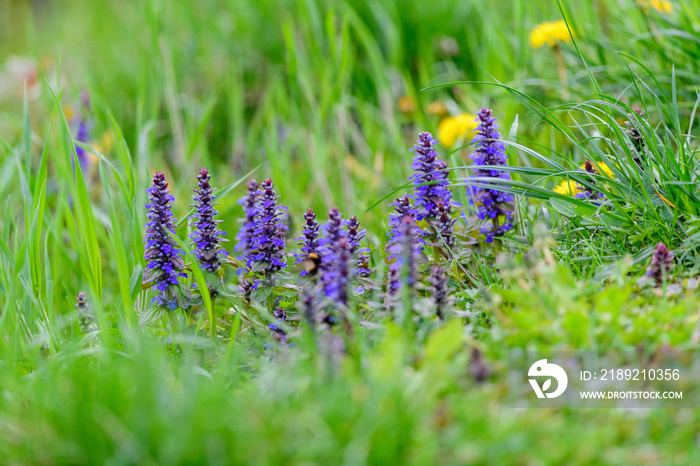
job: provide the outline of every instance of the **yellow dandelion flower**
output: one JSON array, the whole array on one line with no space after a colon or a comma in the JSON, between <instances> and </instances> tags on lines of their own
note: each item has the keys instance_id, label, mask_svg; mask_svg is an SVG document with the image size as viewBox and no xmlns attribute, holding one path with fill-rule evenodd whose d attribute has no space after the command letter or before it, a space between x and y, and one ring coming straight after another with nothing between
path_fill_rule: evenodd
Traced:
<instances>
[{"instance_id":1,"label":"yellow dandelion flower","mask_svg":"<svg viewBox=\"0 0 700 466\"><path fill-rule=\"evenodd\" d=\"M477 126L475 115L465 114L454 117L447 117L442 120L438 127L438 140L444 147L449 149L455 146L457 142L465 140L470 137L473 131Z\"/></svg>"},{"instance_id":2,"label":"yellow dandelion flower","mask_svg":"<svg viewBox=\"0 0 700 466\"><path fill-rule=\"evenodd\" d=\"M571 42L571 36L564 20L559 20L559 21L539 23L531 32L529 38L531 46L536 50L544 45L548 45L550 47L555 47L558 42L562 42L567 43Z\"/></svg>"},{"instance_id":3,"label":"yellow dandelion flower","mask_svg":"<svg viewBox=\"0 0 700 466\"><path fill-rule=\"evenodd\" d=\"M601 171L608 177L611 178L615 177L613 172L608 166L605 162L601 161L597 161L599 162L595 162L594 169L596 164ZM581 164L581 168L585 168L585 166Z\"/></svg>"},{"instance_id":4,"label":"yellow dandelion flower","mask_svg":"<svg viewBox=\"0 0 700 466\"><path fill-rule=\"evenodd\" d=\"M87 166L91 168L95 166L99 160L99 156L97 154L99 153L104 155L104 154L98 144L91 144L92 150L85 149L85 157L87 161Z\"/></svg>"},{"instance_id":5,"label":"yellow dandelion flower","mask_svg":"<svg viewBox=\"0 0 700 466\"><path fill-rule=\"evenodd\" d=\"M73 118L75 117L76 113L75 107L71 104L67 104L63 109L66 120L70 123Z\"/></svg>"},{"instance_id":6,"label":"yellow dandelion flower","mask_svg":"<svg viewBox=\"0 0 700 466\"><path fill-rule=\"evenodd\" d=\"M564 195L572 196L579 192L584 187L572 180L562 182L553 189L554 192ZM606 176L610 178L614 178L614 174L605 162L601 161L595 162L595 163ZM585 165L581 164L581 168L584 169ZM598 171L597 167L595 171Z\"/></svg>"},{"instance_id":7,"label":"yellow dandelion flower","mask_svg":"<svg viewBox=\"0 0 700 466\"><path fill-rule=\"evenodd\" d=\"M111 128L103 133L100 139L99 144L100 151L104 154L109 153L112 149L114 143L115 137L114 131Z\"/></svg>"},{"instance_id":8,"label":"yellow dandelion flower","mask_svg":"<svg viewBox=\"0 0 700 466\"><path fill-rule=\"evenodd\" d=\"M429 114L438 116L443 117L448 114L448 110L446 105L444 102L435 100L428 105L427 110Z\"/></svg>"},{"instance_id":9,"label":"yellow dandelion flower","mask_svg":"<svg viewBox=\"0 0 700 466\"><path fill-rule=\"evenodd\" d=\"M400 111L404 114L410 114L416 111L416 103L414 98L410 96L401 96L398 101L398 107Z\"/></svg>"},{"instance_id":10,"label":"yellow dandelion flower","mask_svg":"<svg viewBox=\"0 0 700 466\"><path fill-rule=\"evenodd\" d=\"M578 192L578 185L575 181L569 180L570 181L565 181L561 183L556 187L555 187L553 191L559 194L571 196Z\"/></svg>"},{"instance_id":11,"label":"yellow dandelion flower","mask_svg":"<svg viewBox=\"0 0 700 466\"><path fill-rule=\"evenodd\" d=\"M648 13L650 8L654 9L660 13L669 13L673 11L673 6L669 1L665 0L637 0L636 3L643 9L645 13Z\"/></svg>"}]
</instances>

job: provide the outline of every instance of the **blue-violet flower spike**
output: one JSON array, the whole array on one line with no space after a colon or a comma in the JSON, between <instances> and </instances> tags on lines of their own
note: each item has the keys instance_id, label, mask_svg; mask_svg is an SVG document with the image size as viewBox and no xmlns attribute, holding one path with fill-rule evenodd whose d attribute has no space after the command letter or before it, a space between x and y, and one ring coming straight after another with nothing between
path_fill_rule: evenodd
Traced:
<instances>
[{"instance_id":1,"label":"blue-violet flower spike","mask_svg":"<svg viewBox=\"0 0 700 466\"><path fill-rule=\"evenodd\" d=\"M665 244L660 242L657 245L653 252L650 264L646 272L646 276L654 279L659 285L665 279L669 278L674 268L674 255Z\"/></svg>"},{"instance_id":2,"label":"blue-violet flower spike","mask_svg":"<svg viewBox=\"0 0 700 466\"><path fill-rule=\"evenodd\" d=\"M350 247L351 255L356 258L356 264L355 273L359 276L370 276L370 271L368 265L370 248L362 247L361 242L366 235L366 229L360 229L360 224L355 215L346 223L347 231L347 240Z\"/></svg>"},{"instance_id":3,"label":"blue-violet flower spike","mask_svg":"<svg viewBox=\"0 0 700 466\"><path fill-rule=\"evenodd\" d=\"M345 237L341 237L334 245L332 254L333 262L327 266L323 273L323 282L325 291L328 297L336 302L344 305L348 305L348 289L351 279L352 256L350 244Z\"/></svg>"},{"instance_id":4,"label":"blue-violet flower spike","mask_svg":"<svg viewBox=\"0 0 700 466\"><path fill-rule=\"evenodd\" d=\"M415 219L419 212L412 206L408 195L404 195L404 197L395 199L389 206L394 207L395 211L390 214L389 223L388 222L389 230L387 234L389 238L386 250L391 253L386 260L391 260L396 256L389 251L395 249L394 246L400 240L401 236L400 227L404 218L409 217ZM424 242L422 229L414 223L415 238L419 243L419 248L422 252Z\"/></svg>"},{"instance_id":5,"label":"blue-violet flower spike","mask_svg":"<svg viewBox=\"0 0 700 466\"><path fill-rule=\"evenodd\" d=\"M237 243L234 249L238 254L237 259L245 262L249 268L252 262L251 257L253 238L256 218L260 210L259 198L261 193L259 189L259 185L256 180L252 180L248 183L247 190L247 194L237 202L243 206L244 212L244 217L242 220L242 225L236 237Z\"/></svg>"},{"instance_id":6,"label":"blue-violet flower spike","mask_svg":"<svg viewBox=\"0 0 700 466\"><path fill-rule=\"evenodd\" d=\"M260 208L259 213L255 220L254 234L252 244L254 252L252 256L253 263L265 263L264 270L266 274L272 273L283 269L286 265L285 240L288 228L281 219L282 213L287 209L276 202L280 196L276 195L272 181L270 177L261 184Z\"/></svg>"},{"instance_id":7,"label":"blue-violet flower spike","mask_svg":"<svg viewBox=\"0 0 700 466\"><path fill-rule=\"evenodd\" d=\"M486 181L481 181L479 186L473 190L473 196L472 201L477 203L479 219L491 221L491 225L481 228L481 233L485 235L487 242L492 242L494 237L502 236L513 227L512 223L513 217L513 197L508 193L498 190L497 186ZM473 158L476 165L485 166L507 166L507 160L504 143L499 140L501 136L497 129L496 120L492 115L491 108L482 108L477 115L478 125L476 129L477 134L473 140L476 146ZM510 173L496 168L476 168L473 173L478 177L493 178L510 180Z\"/></svg>"},{"instance_id":8,"label":"blue-violet flower spike","mask_svg":"<svg viewBox=\"0 0 700 466\"><path fill-rule=\"evenodd\" d=\"M304 222L302 235L298 239L298 243L300 246L300 254L295 255L295 263L300 263L308 259L309 255L314 254L320 256L319 225L316 219L316 214L312 209L308 209L304 215L305 222ZM307 271L302 271L300 275L307 275Z\"/></svg>"},{"instance_id":9,"label":"blue-violet flower spike","mask_svg":"<svg viewBox=\"0 0 700 466\"><path fill-rule=\"evenodd\" d=\"M172 287L177 286L179 277L187 277L182 271L184 267L183 255L173 237L176 220L172 215L171 204L174 200L166 182L163 173L159 171L153 175L152 185L147 190L150 203L146 204L148 221L146 225L146 242L145 258L148 262L143 281L147 283L154 282L159 294L153 302L161 305L173 303Z\"/></svg>"},{"instance_id":10,"label":"blue-violet flower spike","mask_svg":"<svg viewBox=\"0 0 700 466\"><path fill-rule=\"evenodd\" d=\"M451 306L451 299L449 294L447 277L444 269L439 266L433 266L431 270L431 276L428 278L432 286L432 295L435 306L436 315L439 319L444 320L446 311Z\"/></svg>"},{"instance_id":11,"label":"blue-violet flower spike","mask_svg":"<svg viewBox=\"0 0 700 466\"><path fill-rule=\"evenodd\" d=\"M438 159L435 149L437 142L429 132L421 132L417 144L410 150L415 151L416 155L413 160L412 167L415 173L410 177L414 185L414 196L415 206L418 212L416 216L418 221L428 218L434 220L437 216L437 201L441 199L448 204L452 200L452 195L448 188L449 184L447 165L444 161Z\"/></svg>"},{"instance_id":12,"label":"blue-violet flower spike","mask_svg":"<svg viewBox=\"0 0 700 466\"><path fill-rule=\"evenodd\" d=\"M271 331L272 336L279 342L287 342L287 332L284 327L287 319L287 313L283 309L279 307L273 311L273 314L276 319L275 323L270 323L268 326Z\"/></svg>"},{"instance_id":13,"label":"blue-violet flower spike","mask_svg":"<svg viewBox=\"0 0 700 466\"><path fill-rule=\"evenodd\" d=\"M455 239L454 234L454 225L457 220L452 218L451 213L450 205L439 199L437 206L438 217L434 224L439 237L443 240L448 247L453 247Z\"/></svg>"},{"instance_id":14,"label":"blue-violet flower spike","mask_svg":"<svg viewBox=\"0 0 700 466\"><path fill-rule=\"evenodd\" d=\"M409 287L411 293L417 281L418 269L418 265L421 253L420 244L417 240L415 229L415 221L413 217L408 216L403 218L399 226L399 237L396 242L392 244L388 251L397 259L389 265L389 279L387 285L387 300L397 294L402 284Z\"/></svg>"},{"instance_id":15,"label":"blue-violet flower spike","mask_svg":"<svg viewBox=\"0 0 700 466\"><path fill-rule=\"evenodd\" d=\"M194 190L195 194L192 199L197 203L190 205L196 208L191 218L195 221L195 230L189 235L195 247L194 255L204 269L215 274L221 268L221 256L227 256L227 251L220 247L219 243L229 241L222 237L225 233L217 228L217 224L223 221L214 219L218 212L214 206L219 205L214 203L216 197L213 192L216 188L212 187L210 182L211 176L205 167L199 171L198 180L198 189Z\"/></svg>"},{"instance_id":16,"label":"blue-violet flower spike","mask_svg":"<svg viewBox=\"0 0 700 466\"><path fill-rule=\"evenodd\" d=\"M94 317L91 315L87 301L87 295L82 291L78 293L75 306L78 311L78 317L81 329L83 332L87 332L97 330L97 327L94 322Z\"/></svg>"},{"instance_id":17,"label":"blue-violet flower spike","mask_svg":"<svg viewBox=\"0 0 700 466\"><path fill-rule=\"evenodd\" d=\"M73 124L77 127L75 141L82 143L88 143L90 140L90 133L91 119L88 115L90 114L90 98L86 90L81 95L81 101L82 105L76 116L73 120ZM86 168L89 162L87 153L85 149L79 145L75 143L75 150L81 167Z\"/></svg>"},{"instance_id":18,"label":"blue-violet flower spike","mask_svg":"<svg viewBox=\"0 0 700 466\"><path fill-rule=\"evenodd\" d=\"M332 299L338 299L338 286L339 274L343 266L340 262L341 243L347 244L346 237L346 233L343 228L343 222L342 215L337 207L333 207L329 212L329 220L322 227L324 235L321 239L321 272L320 283L327 296Z\"/></svg>"},{"instance_id":19,"label":"blue-violet flower spike","mask_svg":"<svg viewBox=\"0 0 700 466\"><path fill-rule=\"evenodd\" d=\"M343 222L342 215L337 207L333 207L329 212L329 219L321 228L323 231L323 235L320 240L320 249L322 260L322 268L334 261L333 254L335 250L335 245L340 239L345 237L346 233L343 229Z\"/></svg>"}]
</instances>

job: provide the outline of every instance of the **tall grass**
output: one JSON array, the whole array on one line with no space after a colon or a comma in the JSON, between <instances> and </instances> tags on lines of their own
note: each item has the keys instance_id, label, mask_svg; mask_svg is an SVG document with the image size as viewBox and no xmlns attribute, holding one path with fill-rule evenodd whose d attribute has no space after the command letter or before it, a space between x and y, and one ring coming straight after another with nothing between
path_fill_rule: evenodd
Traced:
<instances>
[{"instance_id":1,"label":"tall grass","mask_svg":"<svg viewBox=\"0 0 700 466\"><path fill-rule=\"evenodd\" d=\"M37 80L8 87L0 97L0 199L4 207L0 232L0 456L15 464L386 463L631 463L694 464L698 460L695 411L651 410L635 416L615 411L518 411L505 408L505 360L509 349L655 349L665 344L697 350L697 291L688 286L675 296L660 297L637 289L631 276L640 275L653 245L662 240L677 252L680 279L698 274L699 216L697 139L698 1L675 3L672 13L646 12L632 1L563 2L560 13L550 2L458 2L454 4L380 1L168 2L142 2L94 2L4 3L0 10L0 58L23 54L37 59ZM274 344L263 313L245 312L234 300L205 301L201 314L181 318L182 333L172 334L165 319L139 326L153 294L141 288L146 191L152 171L164 170L176 198L177 236L185 239L191 228L186 220L197 169L207 165L219 188L221 226L232 240L242 213L237 202L248 179L272 176L296 230L306 207L323 214L336 205L366 226L378 276L383 276L388 198L404 192L410 169L409 148L418 130L436 131L440 120L427 109L437 99L455 114L493 106L506 139L513 182L499 187L518 196L516 231L500 248L517 263L511 276L493 248L475 241L461 263L451 263L455 301L463 316L444 325L426 324L415 331L378 323L371 303L360 307L367 319L353 323L345 358L306 327L294 334L294 348ZM539 22L558 19L563 12L577 42L561 45L568 81L563 87L553 50L530 48L527 33ZM466 202L466 187L480 180L471 177L471 144L441 151L450 161L455 196ZM76 143L70 116L84 88L90 92L93 143ZM601 191L606 197L596 205L552 190L566 179ZM82 333L74 305L77 292L85 292L98 330ZM470 373L470 349L481 350L494 375L481 385ZM554 237L553 257L560 263L529 269L530 255L542 254L541 235ZM638 165L623 121L631 120L642 134L646 149ZM614 176L581 173L584 159L610 168ZM77 162L76 144L92 153L88 167ZM475 216L459 224L467 239L476 226ZM224 280L235 295L236 271L228 268ZM195 266L190 277L204 290L202 272ZM401 111L399 98L413 99L416 108ZM645 110L644 120L632 114L636 105Z\"/></svg>"}]
</instances>

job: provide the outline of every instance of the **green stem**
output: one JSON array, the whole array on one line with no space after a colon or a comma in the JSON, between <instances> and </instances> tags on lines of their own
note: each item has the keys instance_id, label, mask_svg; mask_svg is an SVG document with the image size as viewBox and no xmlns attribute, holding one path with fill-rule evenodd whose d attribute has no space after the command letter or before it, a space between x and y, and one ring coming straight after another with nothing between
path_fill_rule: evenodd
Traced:
<instances>
[{"instance_id":1,"label":"green stem","mask_svg":"<svg viewBox=\"0 0 700 466\"><path fill-rule=\"evenodd\" d=\"M181 329L179 323L177 319L177 316L174 310L169 310L168 313L171 325L171 330L172 330L174 334L178 335L181 333Z\"/></svg>"},{"instance_id":2,"label":"green stem","mask_svg":"<svg viewBox=\"0 0 700 466\"><path fill-rule=\"evenodd\" d=\"M216 342L216 327L215 308L215 304L216 298L210 295L211 307L211 313L209 314L210 324L210 330L211 336L213 341Z\"/></svg>"},{"instance_id":3,"label":"green stem","mask_svg":"<svg viewBox=\"0 0 700 466\"><path fill-rule=\"evenodd\" d=\"M566 101L569 99L570 95L568 88L568 78L565 60L563 55L558 45L554 45L553 49L556 58L559 77L560 82L562 87L562 99Z\"/></svg>"},{"instance_id":4,"label":"green stem","mask_svg":"<svg viewBox=\"0 0 700 466\"><path fill-rule=\"evenodd\" d=\"M273 314L274 296L274 295L272 291L271 291L267 298L268 311ZM265 274L266 278L266 284L272 289L274 289L274 285L272 280L271 273L267 270Z\"/></svg>"}]
</instances>

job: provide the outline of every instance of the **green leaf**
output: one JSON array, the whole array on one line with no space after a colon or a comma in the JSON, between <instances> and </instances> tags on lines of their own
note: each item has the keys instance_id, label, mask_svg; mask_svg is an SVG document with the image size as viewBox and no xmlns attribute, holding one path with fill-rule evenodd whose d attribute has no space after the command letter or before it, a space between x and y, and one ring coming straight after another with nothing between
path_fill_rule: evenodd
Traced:
<instances>
[{"instance_id":1,"label":"green leaf","mask_svg":"<svg viewBox=\"0 0 700 466\"><path fill-rule=\"evenodd\" d=\"M139 317L139 326L144 327L157 320L163 317L167 311L164 307L160 306L151 306L142 312Z\"/></svg>"},{"instance_id":2,"label":"green leaf","mask_svg":"<svg viewBox=\"0 0 700 466\"><path fill-rule=\"evenodd\" d=\"M141 275L143 270L140 264L136 264L135 268L133 272L129 281L129 287L132 298L132 300L135 300L137 295L141 291L140 287L141 283Z\"/></svg>"},{"instance_id":3,"label":"green leaf","mask_svg":"<svg viewBox=\"0 0 700 466\"><path fill-rule=\"evenodd\" d=\"M276 279L283 280L294 280L294 276L289 272L281 270L273 274L273 275Z\"/></svg>"},{"instance_id":4,"label":"green leaf","mask_svg":"<svg viewBox=\"0 0 700 466\"><path fill-rule=\"evenodd\" d=\"M574 208L572 204L557 198L551 198L550 201L552 208L562 215L569 218L573 218L579 215Z\"/></svg>"},{"instance_id":5,"label":"green leaf","mask_svg":"<svg viewBox=\"0 0 700 466\"><path fill-rule=\"evenodd\" d=\"M258 286L258 288L251 293L251 300L256 303L260 303L265 302L272 292L272 288L265 286Z\"/></svg>"},{"instance_id":6,"label":"green leaf","mask_svg":"<svg viewBox=\"0 0 700 466\"><path fill-rule=\"evenodd\" d=\"M162 273L160 270L153 268L148 268L144 271L143 275L142 284L146 284L150 283L155 279Z\"/></svg>"},{"instance_id":7,"label":"green leaf","mask_svg":"<svg viewBox=\"0 0 700 466\"><path fill-rule=\"evenodd\" d=\"M174 294L180 309L185 310L189 309L191 302L191 298L189 288L180 284L177 288Z\"/></svg>"}]
</instances>

